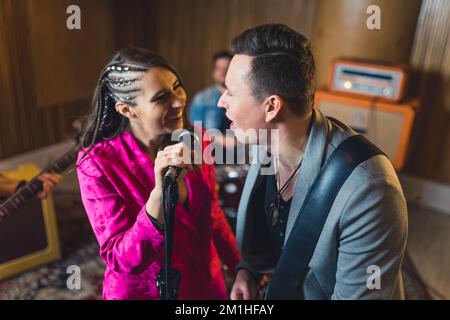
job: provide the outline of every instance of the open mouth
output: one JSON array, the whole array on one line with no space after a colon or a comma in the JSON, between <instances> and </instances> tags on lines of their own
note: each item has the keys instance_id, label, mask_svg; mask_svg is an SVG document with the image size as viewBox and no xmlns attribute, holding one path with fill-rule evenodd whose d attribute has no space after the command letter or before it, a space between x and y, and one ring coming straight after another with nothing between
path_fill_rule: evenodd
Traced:
<instances>
[{"instance_id":1,"label":"open mouth","mask_svg":"<svg viewBox=\"0 0 450 320\"><path fill-rule=\"evenodd\" d=\"M169 121L179 120L182 119L183 114L184 113L180 112L179 113L172 115L166 119Z\"/></svg>"},{"instance_id":2,"label":"open mouth","mask_svg":"<svg viewBox=\"0 0 450 320\"><path fill-rule=\"evenodd\" d=\"M235 124L233 120L229 117L227 113L225 113L225 115L230 121L230 129L233 130L235 126Z\"/></svg>"}]
</instances>

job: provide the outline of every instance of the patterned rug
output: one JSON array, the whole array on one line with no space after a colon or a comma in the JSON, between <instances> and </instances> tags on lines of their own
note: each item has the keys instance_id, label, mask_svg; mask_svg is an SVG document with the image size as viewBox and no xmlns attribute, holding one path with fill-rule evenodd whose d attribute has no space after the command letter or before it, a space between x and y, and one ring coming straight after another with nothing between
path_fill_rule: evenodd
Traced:
<instances>
[{"instance_id":1,"label":"patterned rug","mask_svg":"<svg viewBox=\"0 0 450 320\"><path fill-rule=\"evenodd\" d=\"M0 300L92 300L101 299L103 274L105 266L98 253L98 245L94 238L87 219L78 198L68 198L61 195L55 196L56 212L65 214L58 216L58 221L62 258L46 265L30 270L0 282ZM406 298L410 300L423 299L430 299L425 287L407 256L404 261L402 270L405 286ZM81 282L80 289L68 290L67 281L70 276L67 272L67 268L72 265L79 266L81 273ZM229 288L231 279L227 279Z\"/></svg>"},{"instance_id":2,"label":"patterned rug","mask_svg":"<svg viewBox=\"0 0 450 320\"><path fill-rule=\"evenodd\" d=\"M55 194L54 197L61 251L61 259L27 271L0 282L0 300L6 300L18 299L23 300L90 300L101 299L103 274L105 266L98 253L99 247L94 237L88 220L79 199L79 195ZM67 282L71 274L67 272L70 265L77 265L80 269L80 289L68 289Z\"/></svg>"},{"instance_id":3,"label":"patterned rug","mask_svg":"<svg viewBox=\"0 0 450 320\"><path fill-rule=\"evenodd\" d=\"M39 268L29 271L23 273L18 276L11 278L0 283L0 299L5 300L13 300L17 299L24 300L90 300L101 299L102 283L103 272L105 268L103 263L98 254L98 246L95 242L91 242L67 257ZM67 267L71 265L78 265L81 271L81 278L80 289L68 289L67 282L70 276L67 272Z\"/></svg>"}]
</instances>

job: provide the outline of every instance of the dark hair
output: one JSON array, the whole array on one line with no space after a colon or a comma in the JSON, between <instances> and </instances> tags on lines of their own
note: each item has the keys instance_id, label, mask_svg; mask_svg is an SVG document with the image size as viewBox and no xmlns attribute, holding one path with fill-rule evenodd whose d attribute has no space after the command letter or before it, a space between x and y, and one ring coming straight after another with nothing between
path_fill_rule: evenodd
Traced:
<instances>
[{"instance_id":1,"label":"dark hair","mask_svg":"<svg viewBox=\"0 0 450 320\"><path fill-rule=\"evenodd\" d=\"M217 61L217 60L225 58L231 60L233 56L229 51L223 50L225 51L221 51L217 52L213 55L213 59L212 60L214 66Z\"/></svg>"},{"instance_id":2,"label":"dark hair","mask_svg":"<svg viewBox=\"0 0 450 320\"><path fill-rule=\"evenodd\" d=\"M157 54L140 48L130 48L116 52L101 72L97 85L94 92L91 112L84 120L81 134L80 143L83 148L92 148L97 142L111 139L119 135L127 128L129 123L128 119L116 111L115 106L116 102L120 101L132 106L136 106L135 98L138 96L141 90L137 82L140 80L144 72L153 67L159 67L167 69L173 72L183 86L181 78L175 69L164 58ZM187 117L184 113L185 124L187 124Z\"/></svg>"},{"instance_id":3,"label":"dark hair","mask_svg":"<svg viewBox=\"0 0 450 320\"><path fill-rule=\"evenodd\" d=\"M310 42L301 34L282 24L266 24L251 29L245 30L232 41L231 50L233 54L242 54L252 56L251 69L248 76L253 96L259 101L263 101L269 95L276 94L283 98L291 108L292 111L300 116L304 115L312 109L314 98L314 83L315 63L310 47Z\"/></svg>"}]
</instances>

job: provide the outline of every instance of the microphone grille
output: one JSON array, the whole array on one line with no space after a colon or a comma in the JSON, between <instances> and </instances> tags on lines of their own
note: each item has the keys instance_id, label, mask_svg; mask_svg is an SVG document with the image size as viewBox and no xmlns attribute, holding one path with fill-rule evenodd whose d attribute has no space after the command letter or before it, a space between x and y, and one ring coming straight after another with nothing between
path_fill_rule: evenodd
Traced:
<instances>
[{"instance_id":1,"label":"microphone grille","mask_svg":"<svg viewBox=\"0 0 450 320\"><path fill-rule=\"evenodd\" d=\"M199 137L194 133L192 129L190 130L183 130L180 134L178 138L178 142L182 142L189 146L190 144L191 148L193 148L200 142Z\"/></svg>"}]
</instances>

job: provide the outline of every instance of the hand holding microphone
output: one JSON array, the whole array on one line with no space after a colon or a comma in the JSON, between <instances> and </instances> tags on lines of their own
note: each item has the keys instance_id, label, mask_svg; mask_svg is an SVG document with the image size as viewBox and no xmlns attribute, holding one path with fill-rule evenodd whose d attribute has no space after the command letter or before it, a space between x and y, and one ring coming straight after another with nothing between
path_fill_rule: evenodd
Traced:
<instances>
[{"instance_id":1,"label":"hand holding microphone","mask_svg":"<svg viewBox=\"0 0 450 320\"><path fill-rule=\"evenodd\" d=\"M193 160L195 155L194 152L196 145L199 141L198 137L191 131L183 130L180 134L178 138L179 143L174 146L182 145L181 153L177 155L184 159L183 163L189 165L192 171L192 165L194 162ZM163 178L163 186L165 189L169 185L175 182L177 178L182 171L182 167L174 165L170 165Z\"/></svg>"},{"instance_id":2,"label":"hand holding microphone","mask_svg":"<svg viewBox=\"0 0 450 320\"><path fill-rule=\"evenodd\" d=\"M155 161L154 171L155 175L155 186L151 193L146 205L147 213L163 224L163 215L161 205L161 200L164 189L164 182L170 183L176 180L180 182L187 172L193 170L194 167L192 159L196 158L196 154L192 147L193 142L191 146L187 146L186 143L180 142L179 143L165 147L164 149L158 152ZM191 135L192 139L187 139L190 140L198 141L198 138L188 131L184 131L187 133L181 133L179 141L185 140L186 135ZM181 186L180 191L184 190ZM182 202L182 197L179 198Z\"/></svg>"}]
</instances>

